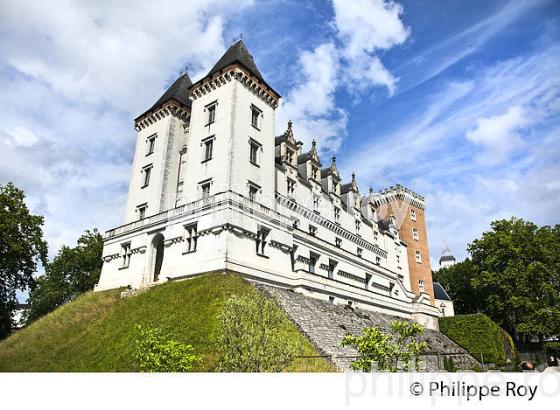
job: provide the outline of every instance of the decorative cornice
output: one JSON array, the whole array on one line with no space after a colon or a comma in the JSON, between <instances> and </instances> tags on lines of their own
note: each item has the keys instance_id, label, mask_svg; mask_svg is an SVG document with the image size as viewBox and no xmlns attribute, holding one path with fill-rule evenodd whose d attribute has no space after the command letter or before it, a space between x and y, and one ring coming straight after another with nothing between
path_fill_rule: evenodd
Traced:
<instances>
[{"instance_id":1,"label":"decorative cornice","mask_svg":"<svg viewBox=\"0 0 560 410\"><path fill-rule=\"evenodd\" d=\"M371 192L368 199L370 203L376 207L381 205L390 203L399 200L406 202L420 209L425 210L425 198L411 190L399 184L395 185L378 192Z\"/></svg>"},{"instance_id":2,"label":"decorative cornice","mask_svg":"<svg viewBox=\"0 0 560 410\"><path fill-rule=\"evenodd\" d=\"M185 122L189 119L190 113L189 109L178 103L172 100L152 112L147 113L135 121L135 130L138 132L145 128L170 115L175 116L184 122Z\"/></svg>"},{"instance_id":3,"label":"decorative cornice","mask_svg":"<svg viewBox=\"0 0 560 410\"><path fill-rule=\"evenodd\" d=\"M232 80L237 80L247 87L251 92L273 108L277 108L279 100L279 95L255 77L242 67L234 63L220 72L209 78L205 78L192 86L188 97L193 101L218 88Z\"/></svg>"}]
</instances>

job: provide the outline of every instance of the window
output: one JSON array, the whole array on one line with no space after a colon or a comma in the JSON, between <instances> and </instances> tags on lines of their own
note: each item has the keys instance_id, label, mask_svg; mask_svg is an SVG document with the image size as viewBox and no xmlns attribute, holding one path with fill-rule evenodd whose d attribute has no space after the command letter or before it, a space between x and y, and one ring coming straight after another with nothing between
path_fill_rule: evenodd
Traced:
<instances>
[{"instance_id":1,"label":"window","mask_svg":"<svg viewBox=\"0 0 560 410\"><path fill-rule=\"evenodd\" d=\"M424 281L422 280L418 280L418 286L419 292L423 293L425 292Z\"/></svg>"},{"instance_id":2,"label":"window","mask_svg":"<svg viewBox=\"0 0 560 410\"><path fill-rule=\"evenodd\" d=\"M361 258L362 258L363 254L363 249L359 247L357 249L357 256Z\"/></svg>"},{"instance_id":3,"label":"window","mask_svg":"<svg viewBox=\"0 0 560 410\"><path fill-rule=\"evenodd\" d=\"M410 213L411 219L412 221L416 221L416 211L412 209L411 208Z\"/></svg>"},{"instance_id":4,"label":"window","mask_svg":"<svg viewBox=\"0 0 560 410\"><path fill-rule=\"evenodd\" d=\"M177 189L177 193L182 193L183 189L184 181L184 172L186 164L186 154L183 152L181 152L180 157L178 175Z\"/></svg>"},{"instance_id":5,"label":"window","mask_svg":"<svg viewBox=\"0 0 560 410\"><path fill-rule=\"evenodd\" d=\"M213 141L214 141L213 137L204 141L203 140L204 146L204 157L202 162L208 161L212 159L213 151Z\"/></svg>"},{"instance_id":6,"label":"window","mask_svg":"<svg viewBox=\"0 0 560 410\"><path fill-rule=\"evenodd\" d=\"M335 181L333 181L332 186L332 193L338 194L337 193L338 183Z\"/></svg>"},{"instance_id":7,"label":"window","mask_svg":"<svg viewBox=\"0 0 560 410\"><path fill-rule=\"evenodd\" d=\"M352 308L353 306L353 301L349 300L347 302L348 307Z\"/></svg>"},{"instance_id":8,"label":"window","mask_svg":"<svg viewBox=\"0 0 560 410\"><path fill-rule=\"evenodd\" d=\"M398 266L400 263L400 256L398 255L396 255L396 259Z\"/></svg>"},{"instance_id":9,"label":"window","mask_svg":"<svg viewBox=\"0 0 560 410\"><path fill-rule=\"evenodd\" d=\"M377 256L376 257L375 263L378 265L380 265L381 261L381 257Z\"/></svg>"},{"instance_id":10,"label":"window","mask_svg":"<svg viewBox=\"0 0 560 410\"><path fill-rule=\"evenodd\" d=\"M309 260L309 264L308 269L310 273L315 273L315 267L319 257L320 256L311 252L310 255Z\"/></svg>"},{"instance_id":11,"label":"window","mask_svg":"<svg viewBox=\"0 0 560 410\"><path fill-rule=\"evenodd\" d=\"M288 149L286 151L285 160L291 164L292 164L293 160L294 152L292 150Z\"/></svg>"},{"instance_id":12,"label":"window","mask_svg":"<svg viewBox=\"0 0 560 410\"><path fill-rule=\"evenodd\" d=\"M140 220L144 219L146 215L147 205L148 204L142 204L137 207L137 211L139 216L139 220Z\"/></svg>"},{"instance_id":13,"label":"window","mask_svg":"<svg viewBox=\"0 0 560 410\"><path fill-rule=\"evenodd\" d=\"M210 190L211 182L209 181L201 184L202 196L203 199L207 199L210 195Z\"/></svg>"},{"instance_id":14,"label":"window","mask_svg":"<svg viewBox=\"0 0 560 410\"><path fill-rule=\"evenodd\" d=\"M151 173L153 166L154 165L149 165L145 167L144 167L142 171L144 174L143 183L142 188L143 188L148 186L150 181Z\"/></svg>"},{"instance_id":15,"label":"window","mask_svg":"<svg viewBox=\"0 0 560 410\"><path fill-rule=\"evenodd\" d=\"M334 217L335 223L337 223L338 225L340 218L340 208L335 207L334 210Z\"/></svg>"},{"instance_id":16,"label":"window","mask_svg":"<svg viewBox=\"0 0 560 410\"><path fill-rule=\"evenodd\" d=\"M254 202L256 199L259 189L258 187L252 184L249 184L249 198L251 202Z\"/></svg>"},{"instance_id":17,"label":"window","mask_svg":"<svg viewBox=\"0 0 560 410\"><path fill-rule=\"evenodd\" d=\"M128 268L130 263L131 253L131 246L130 242L121 245L121 250L122 264L121 268Z\"/></svg>"},{"instance_id":18,"label":"window","mask_svg":"<svg viewBox=\"0 0 560 410\"><path fill-rule=\"evenodd\" d=\"M185 225L185 235L186 247L185 251L186 253L195 252L197 247L197 223L192 223L194 224Z\"/></svg>"},{"instance_id":19,"label":"window","mask_svg":"<svg viewBox=\"0 0 560 410\"><path fill-rule=\"evenodd\" d=\"M217 104L218 103L214 102L212 103L206 107L207 113L207 124L205 125L209 125L215 122L216 110Z\"/></svg>"},{"instance_id":20,"label":"window","mask_svg":"<svg viewBox=\"0 0 560 410\"><path fill-rule=\"evenodd\" d=\"M378 231L374 231L373 234L374 232L374 241L377 242L378 240L378 235L379 237Z\"/></svg>"},{"instance_id":21,"label":"window","mask_svg":"<svg viewBox=\"0 0 560 410\"><path fill-rule=\"evenodd\" d=\"M415 255L416 261L417 263L421 263L422 259L421 261L421 256L420 251L415 251Z\"/></svg>"},{"instance_id":22,"label":"window","mask_svg":"<svg viewBox=\"0 0 560 410\"><path fill-rule=\"evenodd\" d=\"M319 174L319 170L316 166L312 166L311 169L311 175L313 180L317 181L319 180L318 176Z\"/></svg>"},{"instance_id":23,"label":"window","mask_svg":"<svg viewBox=\"0 0 560 410\"><path fill-rule=\"evenodd\" d=\"M262 227L257 231L256 246L256 253L261 256L264 256L265 254L266 239L270 231L269 229Z\"/></svg>"},{"instance_id":24,"label":"window","mask_svg":"<svg viewBox=\"0 0 560 410\"><path fill-rule=\"evenodd\" d=\"M333 296L329 296L329 303L334 305L335 303L335 297Z\"/></svg>"},{"instance_id":25,"label":"window","mask_svg":"<svg viewBox=\"0 0 560 410\"><path fill-rule=\"evenodd\" d=\"M334 279L334 272L337 265L337 262L331 259L329 259L328 274L328 278L330 279Z\"/></svg>"},{"instance_id":26,"label":"window","mask_svg":"<svg viewBox=\"0 0 560 410\"><path fill-rule=\"evenodd\" d=\"M340 247L339 248L342 246L342 239L340 238L335 238L335 243L336 247Z\"/></svg>"},{"instance_id":27,"label":"window","mask_svg":"<svg viewBox=\"0 0 560 410\"><path fill-rule=\"evenodd\" d=\"M313 209L316 211L320 210L319 209L320 199L318 195L313 195Z\"/></svg>"},{"instance_id":28,"label":"window","mask_svg":"<svg viewBox=\"0 0 560 410\"><path fill-rule=\"evenodd\" d=\"M153 153L155 148L155 143L157 135L155 134L153 135L148 137L147 140L147 151L146 155L149 155Z\"/></svg>"},{"instance_id":29,"label":"window","mask_svg":"<svg viewBox=\"0 0 560 410\"><path fill-rule=\"evenodd\" d=\"M315 226L309 225L309 235L314 236L315 236L317 232L317 228Z\"/></svg>"},{"instance_id":30,"label":"window","mask_svg":"<svg viewBox=\"0 0 560 410\"><path fill-rule=\"evenodd\" d=\"M251 122L252 126L258 129L260 129L259 124L260 121L259 121L261 114L261 110L256 107L257 106L252 105L251 108Z\"/></svg>"},{"instance_id":31,"label":"window","mask_svg":"<svg viewBox=\"0 0 560 410\"><path fill-rule=\"evenodd\" d=\"M295 189L296 183L295 181L289 178L287 180L287 192L289 196L291 196L295 193Z\"/></svg>"},{"instance_id":32,"label":"window","mask_svg":"<svg viewBox=\"0 0 560 410\"><path fill-rule=\"evenodd\" d=\"M258 167L258 153L260 146L260 144L259 144L253 140L250 140L250 161L253 165L257 165Z\"/></svg>"},{"instance_id":33,"label":"window","mask_svg":"<svg viewBox=\"0 0 560 410\"><path fill-rule=\"evenodd\" d=\"M356 219L355 224L356 233L359 234L361 225L361 223L358 219L357 221Z\"/></svg>"},{"instance_id":34,"label":"window","mask_svg":"<svg viewBox=\"0 0 560 410\"><path fill-rule=\"evenodd\" d=\"M419 240L418 230L415 228L412 229L413 239L415 240Z\"/></svg>"}]
</instances>

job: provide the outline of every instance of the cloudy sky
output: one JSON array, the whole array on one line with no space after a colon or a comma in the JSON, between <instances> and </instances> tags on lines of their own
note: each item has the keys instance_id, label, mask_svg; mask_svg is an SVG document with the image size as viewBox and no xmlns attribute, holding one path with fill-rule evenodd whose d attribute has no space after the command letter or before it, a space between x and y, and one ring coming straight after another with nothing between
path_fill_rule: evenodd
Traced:
<instances>
[{"instance_id":1,"label":"cloudy sky","mask_svg":"<svg viewBox=\"0 0 560 410\"><path fill-rule=\"evenodd\" d=\"M553 0L513 1L424 1L343 0L323 1L283 0L96 1L0 1L0 185L12 181L25 190L32 211L44 215L51 258L62 244L73 244L83 230L95 227L104 230L122 224L135 138L132 119L149 107L185 67L195 80L205 73L240 33L268 82L284 97L276 119L279 133L292 118L297 136L307 144L316 137L324 160L336 153L344 180L355 170L362 193L400 183L426 196L428 205L428 231L433 262L438 259L445 239L459 259L466 257L466 245L488 228L490 220L517 216L542 224L560 223L560 3Z\"/></svg>"}]
</instances>

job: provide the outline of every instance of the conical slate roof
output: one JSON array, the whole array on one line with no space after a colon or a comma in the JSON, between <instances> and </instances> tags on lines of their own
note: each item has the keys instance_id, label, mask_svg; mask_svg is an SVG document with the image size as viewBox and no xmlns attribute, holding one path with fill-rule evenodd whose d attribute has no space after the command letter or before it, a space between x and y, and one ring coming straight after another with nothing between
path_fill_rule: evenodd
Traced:
<instances>
[{"instance_id":1,"label":"conical slate roof","mask_svg":"<svg viewBox=\"0 0 560 410\"><path fill-rule=\"evenodd\" d=\"M264 82L262 75L258 69L251 55L242 40L240 40L230 46L230 47L209 72L207 76L208 77L215 73L220 71L229 66L236 63L241 65L252 73L255 77Z\"/></svg>"},{"instance_id":2,"label":"conical slate roof","mask_svg":"<svg viewBox=\"0 0 560 410\"><path fill-rule=\"evenodd\" d=\"M186 72L173 82L173 83L165 92L155 103L152 107L136 118L139 119L147 113L155 110L170 100L174 100L187 107L190 109L191 105L191 101L188 97L189 89L192 85L192 81Z\"/></svg>"}]
</instances>

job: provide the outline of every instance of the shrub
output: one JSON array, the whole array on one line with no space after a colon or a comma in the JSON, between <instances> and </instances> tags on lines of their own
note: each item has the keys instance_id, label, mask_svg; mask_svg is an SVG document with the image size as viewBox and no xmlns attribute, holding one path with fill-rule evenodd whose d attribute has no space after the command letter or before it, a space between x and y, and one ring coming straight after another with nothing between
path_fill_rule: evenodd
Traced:
<instances>
[{"instance_id":1,"label":"shrub","mask_svg":"<svg viewBox=\"0 0 560 410\"><path fill-rule=\"evenodd\" d=\"M286 336L286 330L290 325L289 320L279 308L276 301L261 294L256 295L232 296L227 302L218 318L221 324L222 333L218 339L218 349L220 356L218 367L220 371L235 372L278 372L283 370L292 363L296 355L301 354L303 348L301 344Z\"/></svg>"},{"instance_id":2,"label":"shrub","mask_svg":"<svg viewBox=\"0 0 560 410\"><path fill-rule=\"evenodd\" d=\"M506 364L508 359L514 360L516 355L514 345L510 336L486 315L482 314L471 314L440 318L439 323L440 331L470 353L473 357L479 361L483 359L485 363L495 363L498 365Z\"/></svg>"},{"instance_id":3,"label":"shrub","mask_svg":"<svg viewBox=\"0 0 560 410\"><path fill-rule=\"evenodd\" d=\"M351 364L352 369L357 370L368 371L372 371L372 365L377 364L379 370L383 370L395 372L399 370L409 370L412 361L415 370L420 370L421 362L419 355L427 349L427 342L420 342L414 338L423 333L425 329L417 323L413 322L394 320L391 324L392 336L383 332L376 326L363 329L362 335L358 336L350 335L345 336L342 342L342 346L350 345L357 349L360 357Z\"/></svg>"},{"instance_id":4,"label":"shrub","mask_svg":"<svg viewBox=\"0 0 560 410\"><path fill-rule=\"evenodd\" d=\"M158 328L144 328L139 325L135 325L138 333L135 342L135 361L140 371L147 372L189 372L202 360L202 356L194 354L192 346L178 341L168 339Z\"/></svg>"}]
</instances>

